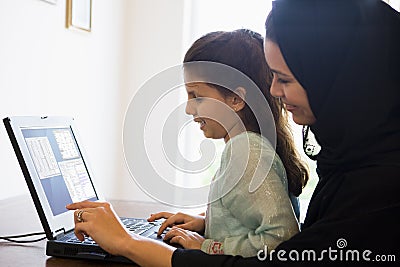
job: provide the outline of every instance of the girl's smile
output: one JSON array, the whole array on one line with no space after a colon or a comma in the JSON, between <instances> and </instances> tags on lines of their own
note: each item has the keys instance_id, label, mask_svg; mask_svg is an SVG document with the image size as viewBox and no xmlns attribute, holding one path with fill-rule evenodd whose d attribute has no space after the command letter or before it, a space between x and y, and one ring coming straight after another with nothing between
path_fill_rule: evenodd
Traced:
<instances>
[{"instance_id":1,"label":"girl's smile","mask_svg":"<svg viewBox=\"0 0 400 267\"><path fill-rule=\"evenodd\" d=\"M206 123L206 121L198 117L193 119L195 120L194 121L200 124L200 128L202 131Z\"/></svg>"}]
</instances>

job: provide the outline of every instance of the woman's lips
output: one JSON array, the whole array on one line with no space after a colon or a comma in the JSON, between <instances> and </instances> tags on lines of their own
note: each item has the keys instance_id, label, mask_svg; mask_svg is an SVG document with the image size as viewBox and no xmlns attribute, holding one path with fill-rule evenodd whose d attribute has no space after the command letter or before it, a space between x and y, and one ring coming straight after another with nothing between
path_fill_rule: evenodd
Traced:
<instances>
[{"instance_id":1,"label":"woman's lips","mask_svg":"<svg viewBox=\"0 0 400 267\"><path fill-rule=\"evenodd\" d=\"M296 106L288 104L285 104L287 110L291 112L297 108Z\"/></svg>"}]
</instances>

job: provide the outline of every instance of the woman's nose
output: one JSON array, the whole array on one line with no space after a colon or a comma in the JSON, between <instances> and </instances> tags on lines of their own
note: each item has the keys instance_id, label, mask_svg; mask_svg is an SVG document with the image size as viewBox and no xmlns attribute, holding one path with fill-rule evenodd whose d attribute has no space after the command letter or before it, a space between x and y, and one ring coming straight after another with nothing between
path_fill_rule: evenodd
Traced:
<instances>
[{"instance_id":1,"label":"woman's nose","mask_svg":"<svg viewBox=\"0 0 400 267\"><path fill-rule=\"evenodd\" d=\"M278 97L280 98L284 96L284 92L282 86L279 85L276 80L276 77L274 77L272 81L271 87L270 88L270 92L273 97Z\"/></svg>"}]
</instances>

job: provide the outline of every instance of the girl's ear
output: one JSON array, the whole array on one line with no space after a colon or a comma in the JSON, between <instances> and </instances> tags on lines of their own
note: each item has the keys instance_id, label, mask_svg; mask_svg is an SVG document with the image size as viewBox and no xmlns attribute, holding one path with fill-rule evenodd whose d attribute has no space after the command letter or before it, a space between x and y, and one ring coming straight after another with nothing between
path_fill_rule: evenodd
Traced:
<instances>
[{"instance_id":1,"label":"girl's ear","mask_svg":"<svg viewBox=\"0 0 400 267\"><path fill-rule=\"evenodd\" d=\"M246 89L242 87L237 87L233 92L235 93L232 97L230 102L231 106L235 112L237 112L241 110L245 107L246 91Z\"/></svg>"}]
</instances>

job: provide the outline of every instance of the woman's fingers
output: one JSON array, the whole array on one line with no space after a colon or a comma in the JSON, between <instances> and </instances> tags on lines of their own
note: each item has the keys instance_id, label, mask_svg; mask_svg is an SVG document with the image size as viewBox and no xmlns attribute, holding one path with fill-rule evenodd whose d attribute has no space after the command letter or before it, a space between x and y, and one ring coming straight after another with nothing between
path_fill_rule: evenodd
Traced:
<instances>
[{"instance_id":1,"label":"woman's fingers","mask_svg":"<svg viewBox=\"0 0 400 267\"><path fill-rule=\"evenodd\" d=\"M75 210L74 215L75 228L74 231L76 236L80 241L84 241L86 235L87 236L92 236L89 230L91 229L87 227L87 224L89 224L93 221L93 217L97 215L96 214L98 208L83 208L85 209L81 209Z\"/></svg>"},{"instance_id":2,"label":"woman's fingers","mask_svg":"<svg viewBox=\"0 0 400 267\"><path fill-rule=\"evenodd\" d=\"M97 208L81 208L83 209L78 209L74 211L74 219L75 223L79 223L86 222L90 221L90 220L97 211Z\"/></svg>"},{"instance_id":3,"label":"woman's fingers","mask_svg":"<svg viewBox=\"0 0 400 267\"><path fill-rule=\"evenodd\" d=\"M85 232L84 229L85 228L83 224L84 223L78 223L80 224L76 224L75 227L74 231L75 235L80 241L84 241L85 240L85 236L91 236Z\"/></svg>"},{"instance_id":4,"label":"woman's fingers","mask_svg":"<svg viewBox=\"0 0 400 267\"><path fill-rule=\"evenodd\" d=\"M110 205L109 203L105 202L99 202L85 201L81 201L83 202L78 202L69 204L65 207L70 210L71 210L87 208L106 207L109 207Z\"/></svg>"},{"instance_id":5,"label":"woman's fingers","mask_svg":"<svg viewBox=\"0 0 400 267\"><path fill-rule=\"evenodd\" d=\"M105 213L110 212L112 213L111 205L106 202L98 202L84 201L70 204L65 207L70 210L75 210L74 213L75 230L74 231L76 236L80 241L84 241L85 236L92 236L90 231L93 227L90 228L86 225L94 220L92 218L97 216L96 214L100 212Z\"/></svg>"},{"instance_id":6,"label":"woman's fingers","mask_svg":"<svg viewBox=\"0 0 400 267\"><path fill-rule=\"evenodd\" d=\"M84 242L85 236L89 236L99 244L105 250L112 254L119 254L126 241L131 239L131 237L114 212L110 204L106 203L96 203L94 206L93 203L74 203L74 205L70 205L71 208L79 208L74 211L75 230L74 230L76 237L80 240Z\"/></svg>"}]
</instances>

